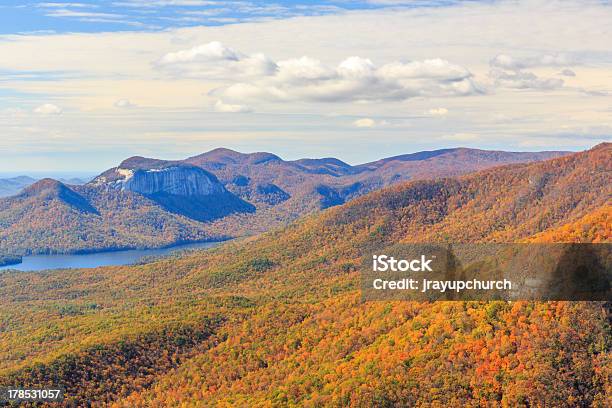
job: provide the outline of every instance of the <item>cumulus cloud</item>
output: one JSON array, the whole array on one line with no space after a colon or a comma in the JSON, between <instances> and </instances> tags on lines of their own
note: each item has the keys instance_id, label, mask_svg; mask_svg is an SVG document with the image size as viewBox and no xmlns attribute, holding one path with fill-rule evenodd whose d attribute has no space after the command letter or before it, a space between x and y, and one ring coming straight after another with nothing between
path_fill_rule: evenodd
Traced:
<instances>
[{"instance_id":1,"label":"cumulus cloud","mask_svg":"<svg viewBox=\"0 0 612 408\"><path fill-rule=\"evenodd\" d=\"M428 114L432 116L444 116L448 114L448 109L444 108L432 108L427 111Z\"/></svg>"},{"instance_id":2,"label":"cumulus cloud","mask_svg":"<svg viewBox=\"0 0 612 408\"><path fill-rule=\"evenodd\" d=\"M562 87L564 82L564 81L558 78L542 78L531 72L525 71L506 71L498 69L492 69L489 75L494 81L497 86L516 89L529 89L550 90Z\"/></svg>"},{"instance_id":3,"label":"cumulus cloud","mask_svg":"<svg viewBox=\"0 0 612 408\"><path fill-rule=\"evenodd\" d=\"M560 75L568 77L575 77L576 75L576 74L573 70L569 69L564 69L558 74Z\"/></svg>"},{"instance_id":4,"label":"cumulus cloud","mask_svg":"<svg viewBox=\"0 0 612 408\"><path fill-rule=\"evenodd\" d=\"M564 54L548 54L531 57L514 57L504 54L499 54L490 61L491 66L504 69L517 70L528 68L541 67L557 67L571 65L573 62L570 57Z\"/></svg>"},{"instance_id":5,"label":"cumulus cloud","mask_svg":"<svg viewBox=\"0 0 612 408\"><path fill-rule=\"evenodd\" d=\"M370 118L362 118L353 122L353 126L360 128L372 128L376 126L377 122L374 120Z\"/></svg>"},{"instance_id":6,"label":"cumulus cloud","mask_svg":"<svg viewBox=\"0 0 612 408\"><path fill-rule=\"evenodd\" d=\"M490 60L490 69L489 77L494 81L495 85L506 88L523 89L551 90L562 87L564 83L563 79L555 78L543 78L537 75L534 72L526 70L531 68L554 67L566 66L575 63L570 57L564 54L545 54L536 56L524 57L515 57L504 54L499 54ZM565 76L570 76L575 75L570 69L565 69L559 74Z\"/></svg>"},{"instance_id":7,"label":"cumulus cloud","mask_svg":"<svg viewBox=\"0 0 612 408\"><path fill-rule=\"evenodd\" d=\"M59 115L63 113L63 109L60 107L56 105L48 103L36 107L34 110L34 113L42 115Z\"/></svg>"},{"instance_id":8,"label":"cumulus cloud","mask_svg":"<svg viewBox=\"0 0 612 408\"><path fill-rule=\"evenodd\" d=\"M379 66L369 59L356 56L349 57L334 67L326 65L316 59L305 56L276 62L263 54L243 54L216 41L195 47L167 54L154 63L156 67L172 75L230 81L229 85L215 89L211 94L221 99L231 101L292 101L349 102L399 101L418 96L460 96L476 94L480 91L468 69L442 59L432 59L408 62L394 62Z\"/></svg>"},{"instance_id":9,"label":"cumulus cloud","mask_svg":"<svg viewBox=\"0 0 612 408\"><path fill-rule=\"evenodd\" d=\"M214 109L216 112L227 113L243 113L252 112L252 110L249 106L236 104L227 104L220 100L219 100L214 104Z\"/></svg>"},{"instance_id":10,"label":"cumulus cloud","mask_svg":"<svg viewBox=\"0 0 612 408\"><path fill-rule=\"evenodd\" d=\"M602 96L603 97L612 95L610 92L603 90L582 89L581 89L581 92L585 94L585 95L598 97Z\"/></svg>"},{"instance_id":11,"label":"cumulus cloud","mask_svg":"<svg viewBox=\"0 0 612 408\"><path fill-rule=\"evenodd\" d=\"M154 63L157 68L176 76L196 78L245 78L272 74L277 68L276 64L263 54L245 55L216 41L167 54Z\"/></svg>"},{"instance_id":12,"label":"cumulus cloud","mask_svg":"<svg viewBox=\"0 0 612 408\"><path fill-rule=\"evenodd\" d=\"M211 42L209 43L198 46L185 50L169 53L162 57L159 62L160 65L167 65L177 63L204 61L227 60L237 61L239 58L239 54L231 48L225 47L221 42Z\"/></svg>"},{"instance_id":13,"label":"cumulus cloud","mask_svg":"<svg viewBox=\"0 0 612 408\"><path fill-rule=\"evenodd\" d=\"M118 99L114 104L115 107L118 108L131 108L137 106L130 101L131 100L125 99Z\"/></svg>"}]
</instances>

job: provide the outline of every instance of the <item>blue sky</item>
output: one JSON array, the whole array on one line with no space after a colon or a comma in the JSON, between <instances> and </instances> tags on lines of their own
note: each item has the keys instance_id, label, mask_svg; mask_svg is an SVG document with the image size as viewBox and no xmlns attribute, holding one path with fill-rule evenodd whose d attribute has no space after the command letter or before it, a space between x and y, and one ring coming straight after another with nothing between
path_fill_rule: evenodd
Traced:
<instances>
[{"instance_id":1,"label":"blue sky","mask_svg":"<svg viewBox=\"0 0 612 408\"><path fill-rule=\"evenodd\" d=\"M397 154L457 146L518 151L551 150L582 150L609 139L612 132L612 6L599 0L418 1L406 0L326 1L108 0L25 1L3 0L0 7L0 173L41 173L100 172L135 154L176 160L222 146L245 152L270 151L290 160L306 157L336 157L351 163L362 163Z\"/></svg>"},{"instance_id":2,"label":"blue sky","mask_svg":"<svg viewBox=\"0 0 612 408\"><path fill-rule=\"evenodd\" d=\"M159 30L171 28L205 25L214 26L267 19L277 19L298 16L322 15L354 10L373 10L394 7L443 7L458 3L452 0L428 1L397 1L391 0L353 1L349 0L329 1L312 0L290 1L286 0L270 1L265 0L249 1L235 0L97 0L35 1L5 0L0 7L0 34L31 33L46 33L85 32Z\"/></svg>"}]
</instances>

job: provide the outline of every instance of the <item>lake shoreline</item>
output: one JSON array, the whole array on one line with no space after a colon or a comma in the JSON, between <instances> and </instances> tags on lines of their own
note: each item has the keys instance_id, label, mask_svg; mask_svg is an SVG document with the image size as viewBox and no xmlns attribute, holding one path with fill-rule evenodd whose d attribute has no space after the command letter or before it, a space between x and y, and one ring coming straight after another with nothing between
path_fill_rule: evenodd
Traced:
<instances>
[{"instance_id":1,"label":"lake shoreline","mask_svg":"<svg viewBox=\"0 0 612 408\"><path fill-rule=\"evenodd\" d=\"M51 251L29 252L20 257L42 256L83 255L103 254L116 252L131 251L160 250L168 249L181 246L197 244L214 243L220 243L236 239L236 237L220 237L215 239L193 240L177 241L167 245L150 247L144 246L141 247L135 246L115 247L99 249L79 249L62 252ZM1 263L1 256L0 259L0 266L4 266Z\"/></svg>"},{"instance_id":2,"label":"lake shoreline","mask_svg":"<svg viewBox=\"0 0 612 408\"><path fill-rule=\"evenodd\" d=\"M182 250L190 250L207 249L229 241L230 240L216 240L192 241L180 244L175 244L157 248L135 249L126 249L65 254L50 254L30 255L22 257L21 262L17 262L0 266L0 273L8 271L25 272L32 272L63 269L85 269L108 266L117 266L136 265L143 261L147 263L153 261L157 258L162 258Z\"/></svg>"},{"instance_id":3,"label":"lake shoreline","mask_svg":"<svg viewBox=\"0 0 612 408\"><path fill-rule=\"evenodd\" d=\"M0 256L0 267L3 267L17 265L21 264L23 261L23 257L21 256Z\"/></svg>"}]
</instances>

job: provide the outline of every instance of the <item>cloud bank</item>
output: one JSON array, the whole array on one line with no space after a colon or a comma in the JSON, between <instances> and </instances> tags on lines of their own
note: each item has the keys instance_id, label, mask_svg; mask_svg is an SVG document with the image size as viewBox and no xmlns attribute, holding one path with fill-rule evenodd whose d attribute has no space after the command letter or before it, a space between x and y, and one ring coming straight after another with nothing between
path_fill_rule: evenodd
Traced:
<instances>
[{"instance_id":1,"label":"cloud bank","mask_svg":"<svg viewBox=\"0 0 612 408\"><path fill-rule=\"evenodd\" d=\"M574 59L565 54L544 54L535 56L523 57L515 57L505 54L499 54L490 60L490 69L489 77L493 80L495 85L503 88L545 90L550 90L561 88L564 84L564 80L557 78L543 78L530 71L526 69L552 67L566 67L578 63ZM575 76L574 72L567 68L560 72L562 76Z\"/></svg>"},{"instance_id":2,"label":"cloud bank","mask_svg":"<svg viewBox=\"0 0 612 408\"><path fill-rule=\"evenodd\" d=\"M225 80L232 83L212 90L211 95L230 101L268 101L277 102L298 101L321 102L357 102L400 101L419 96L436 97L464 96L478 94L481 90L474 80L472 73L466 68L443 59L438 58L406 62L393 62L378 66L371 59L354 56L347 58L334 67L326 65L316 59L306 56L286 60L276 61L261 53L245 54L225 46L218 41L166 54L154 63L155 67L172 76L213 80Z\"/></svg>"}]
</instances>

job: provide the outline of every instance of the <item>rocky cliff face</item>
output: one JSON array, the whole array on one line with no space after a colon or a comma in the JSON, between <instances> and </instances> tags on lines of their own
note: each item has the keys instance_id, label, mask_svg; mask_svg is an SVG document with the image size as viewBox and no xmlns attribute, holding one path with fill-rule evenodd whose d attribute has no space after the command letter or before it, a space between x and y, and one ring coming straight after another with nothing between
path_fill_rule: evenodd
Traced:
<instances>
[{"instance_id":1,"label":"rocky cliff face","mask_svg":"<svg viewBox=\"0 0 612 408\"><path fill-rule=\"evenodd\" d=\"M182 165L171 165L162 168L142 169L135 169L119 167L108 171L94 180L93 184L100 185L105 184L119 190L136 192L145 195L167 194L181 196L206 196L225 193L225 189L214 175L198 167Z\"/></svg>"},{"instance_id":2,"label":"rocky cliff face","mask_svg":"<svg viewBox=\"0 0 612 408\"><path fill-rule=\"evenodd\" d=\"M90 184L96 186L103 186L117 190L137 193L145 196L162 206L165 210L200 221L209 221L226 216L233 213L254 212L255 207L237 197L225 188L214 175L203 169L192 165L182 163L158 161L142 158L131 158L122 163L119 167L107 171L96 178Z\"/></svg>"},{"instance_id":3,"label":"rocky cliff face","mask_svg":"<svg viewBox=\"0 0 612 408\"><path fill-rule=\"evenodd\" d=\"M115 188L136 192L146 195L153 195L161 193L183 196L206 196L216 194L224 193L225 189L213 175L197 167L177 166L174 166L162 169L137 170L121 169L117 169L119 173L125 176L125 178L118 180L114 183Z\"/></svg>"}]
</instances>

